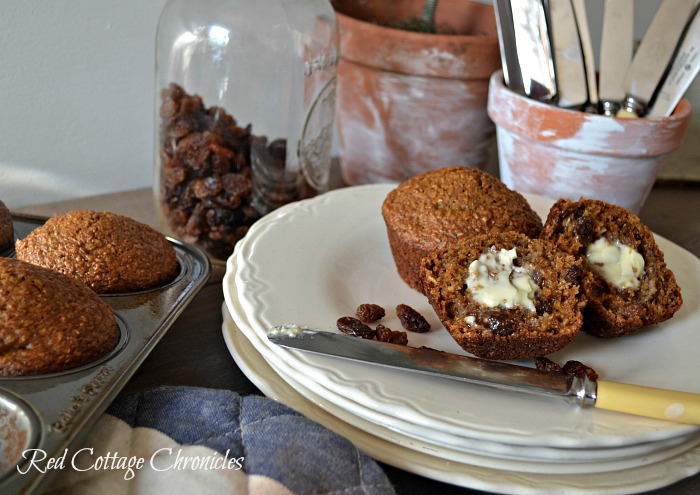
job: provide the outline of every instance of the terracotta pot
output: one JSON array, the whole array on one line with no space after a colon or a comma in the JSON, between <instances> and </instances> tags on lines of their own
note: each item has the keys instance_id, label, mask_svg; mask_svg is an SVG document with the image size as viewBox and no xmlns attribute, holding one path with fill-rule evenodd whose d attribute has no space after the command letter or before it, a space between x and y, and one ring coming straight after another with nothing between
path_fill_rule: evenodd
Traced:
<instances>
[{"instance_id":1,"label":"terracotta pot","mask_svg":"<svg viewBox=\"0 0 700 495\"><path fill-rule=\"evenodd\" d=\"M501 180L512 189L538 194L554 199L565 198L576 200L582 197L602 200L625 207L635 214L639 212L667 156L681 146L687 133L691 116L690 104L684 98L671 117L656 119L624 119L568 110L542 103L515 93L504 86L502 71L498 71L491 77L488 111L497 127L497 135L500 175Z\"/></svg>"},{"instance_id":2,"label":"terracotta pot","mask_svg":"<svg viewBox=\"0 0 700 495\"><path fill-rule=\"evenodd\" d=\"M453 165L471 166L484 169L490 164L495 167L495 129L486 112L489 76L501 66L493 6L464 0L440 0L436 23L449 27L451 34L426 34L390 28L369 21L388 21L405 20L419 15L423 2L419 0L379 0L365 1L335 0L334 5L338 19L340 58L337 71L336 116L342 176L347 185L398 181L432 169Z\"/></svg>"}]
</instances>

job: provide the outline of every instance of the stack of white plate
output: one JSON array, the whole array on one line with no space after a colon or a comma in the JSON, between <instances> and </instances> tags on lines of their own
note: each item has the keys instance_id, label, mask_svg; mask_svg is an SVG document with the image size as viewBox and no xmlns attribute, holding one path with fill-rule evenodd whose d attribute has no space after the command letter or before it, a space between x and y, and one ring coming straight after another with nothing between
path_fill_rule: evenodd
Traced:
<instances>
[{"instance_id":1,"label":"stack of white plate","mask_svg":"<svg viewBox=\"0 0 700 495\"><path fill-rule=\"evenodd\" d=\"M402 329L393 309L397 304L408 304L428 318L433 330L425 334L409 334L409 344L464 354L444 329L424 296L409 288L396 273L381 215L381 204L393 185L373 185L341 189L278 209L256 223L229 258L224 283L224 337L237 364L262 391L346 436L369 454L388 464L439 480L481 490L508 493L637 493L666 485L700 471L700 428L578 406L561 401L514 393L329 357L287 350L270 343L266 337L268 328L290 322L336 333L335 321L342 316L352 316L361 303L376 303L387 309L383 324L398 331ZM606 341L583 334L563 350L549 356L560 364L572 358L590 365L606 380L700 393L700 361L694 335L700 319L700 260L662 237L656 238L682 289L685 304L673 319L639 335ZM531 205L544 219L552 201L528 194Z\"/></svg>"}]
</instances>

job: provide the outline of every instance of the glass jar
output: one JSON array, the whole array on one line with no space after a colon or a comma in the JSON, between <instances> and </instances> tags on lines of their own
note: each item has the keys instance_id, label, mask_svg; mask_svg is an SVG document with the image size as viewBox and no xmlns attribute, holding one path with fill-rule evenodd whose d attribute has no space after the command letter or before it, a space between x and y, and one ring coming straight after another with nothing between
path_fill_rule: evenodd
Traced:
<instances>
[{"instance_id":1,"label":"glass jar","mask_svg":"<svg viewBox=\"0 0 700 495\"><path fill-rule=\"evenodd\" d=\"M156 44L156 132L154 193L164 229L182 240L199 245L215 259L227 259L236 243L259 217L284 204L326 191L329 182L335 94L335 70L337 62L337 31L335 14L328 0L169 0L163 10L158 24Z\"/></svg>"}]
</instances>

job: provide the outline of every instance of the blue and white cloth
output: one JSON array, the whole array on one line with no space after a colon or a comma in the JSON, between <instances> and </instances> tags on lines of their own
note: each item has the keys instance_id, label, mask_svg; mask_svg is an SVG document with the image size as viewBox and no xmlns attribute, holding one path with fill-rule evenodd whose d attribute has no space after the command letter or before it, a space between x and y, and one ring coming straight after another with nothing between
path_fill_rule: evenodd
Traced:
<instances>
[{"instance_id":1,"label":"blue and white cloth","mask_svg":"<svg viewBox=\"0 0 700 495\"><path fill-rule=\"evenodd\" d=\"M231 391L191 387L160 387L148 391L118 397L78 447L73 447L73 465L58 476L51 487L50 493L90 494L107 493L111 495L164 493L173 494L299 495L304 494L350 495L369 494L394 494L394 488L377 463L346 439L288 407L262 396L241 396Z\"/></svg>"}]
</instances>

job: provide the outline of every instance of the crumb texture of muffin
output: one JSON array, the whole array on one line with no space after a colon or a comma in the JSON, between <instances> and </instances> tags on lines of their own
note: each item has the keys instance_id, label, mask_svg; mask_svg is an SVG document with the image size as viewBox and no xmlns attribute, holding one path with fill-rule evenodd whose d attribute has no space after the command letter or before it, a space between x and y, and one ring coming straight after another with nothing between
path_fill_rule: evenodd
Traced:
<instances>
[{"instance_id":1,"label":"crumb texture of muffin","mask_svg":"<svg viewBox=\"0 0 700 495\"><path fill-rule=\"evenodd\" d=\"M502 360L535 358L547 355L563 348L577 336L582 325L585 302L579 283L583 271L580 260L556 249L549 243L514 231L473 237L456 246L433 252L421 262L421 276L423 291L443 324L453 338L465 351L482 358Z\"/></svg>"},{"instance_id":2,"label":"crumb texture of muffin","mask_svg":"<svg viewBox=\"0 0 700 495\"><path fill-rule=\"evenodd\" d=\"M550 241L560 249L582 260L586 275L583 279L582 287L588 301L584 314L584 331L603 338L612 338L636 333L672 317L682 306L681 290L672 271L666 265L663 253L658 246L652 232L631 212L621 207L598 200L582 198L578 201L561 199L552 206L539 238Z\"/></svg>"},{"instance_id":3,"label":"crumb texture of muffin","mask_svg":"<svg viewBox=\"0 0 700 495\"><path fill-rule=\"evenodd\" d=\"M80 282L55 271L41 267L13 258L0 258L0 375L9 376L35 375L63 371L89 363L113 349L119 340L119 331L113 311L96 293Z\"/></svg>"},{"instance_id":4,"label":"crumb texture of muffin","mask_svg":"<svg viewBox=\"0 0 700 495\"><path fill-rule=\"evenodd\" d=\"M14 229L12 221L12 217L10 212L4 203L0 200L0 248L4 247L12 243L14 239Z\"/></svg>"},{"instance_id":5,"label":"crumb texture of muffin","mask_svg":"<svg viewBox=\"0 0 700 495\"><path fill-rule=\"evenodd\" d=\"M174 279L180 269L175 251L164 235L148 226L123 215L87 210L74 210L65 214L52 217L24 238L15 242L16 258L58 271L68 276L79 280L100 294L133 292L157 287Z\"/></svg>"},{"instance_id":6,"label":"crumb texture of muffin","mask_svg":"<svg viewBox=\"0 0 700 495\"><path fill-rule=\"evenodd\" d=\"M417 290L421 291L420 272L420 261L432 251L449 247L473 236L504 231L515 231L536 238L542 226L542 220L522 195L510 189L497 178L476 168L456 166L435 170L407 179L388 194L382 205L382 213L393 258L400 276L408 285Z\"/></svg>"}]
</instances>

